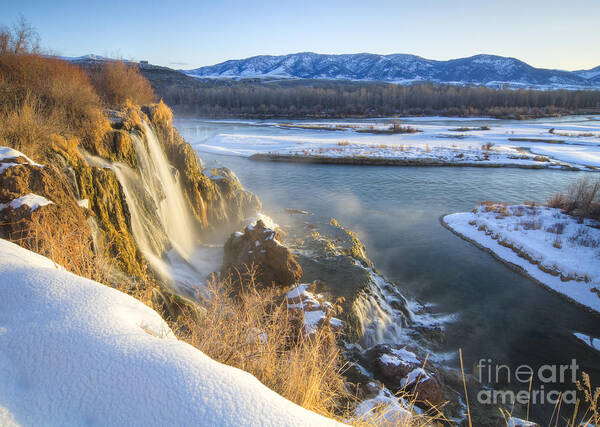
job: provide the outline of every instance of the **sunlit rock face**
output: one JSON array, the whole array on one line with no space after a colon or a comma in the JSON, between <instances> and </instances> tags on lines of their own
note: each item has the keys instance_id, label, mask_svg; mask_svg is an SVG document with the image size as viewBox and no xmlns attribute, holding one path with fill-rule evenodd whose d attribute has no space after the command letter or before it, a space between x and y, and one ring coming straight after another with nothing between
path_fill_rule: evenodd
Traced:
<instances>
[{"instance_id":1,"label":"sunlit rock face","mask_svg":"<svg viewBox=\"0 0 600 427\"><path fill-rule=\"evenodd\" d=\"M281 244L281 237L276 231L266 227L262 220L258 220L255 225L247 226L243 233L233 233L224 246L224 257L222 273L226 276L231 276L234 280L241 275L247 275L252 266L256 266L256 283L268 286L274 284L281 286L286 286L297 283L302 276L302 269L290 251Z\"/></svg>"}]
</instances>

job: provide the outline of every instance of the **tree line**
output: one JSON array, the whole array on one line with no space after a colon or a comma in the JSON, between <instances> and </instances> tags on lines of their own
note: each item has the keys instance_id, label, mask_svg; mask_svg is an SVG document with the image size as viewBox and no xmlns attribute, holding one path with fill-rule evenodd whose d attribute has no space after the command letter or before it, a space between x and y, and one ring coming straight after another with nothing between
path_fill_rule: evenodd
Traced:
<instances>
[{"instance_id":1,"label":"tree line","mask_svg":"<svg viewBox=\"0 0 600 427\"><path fill-rule=\"evenodd\" d=\"M505 88L499 89L477 86L461 86L426 83L410 85L401 85L381 83L301 82L294 83L236 82L210 84L204 81L196 87L176 85L155 87L156 93L177 111L215 117L224 116L265 117L271 116L288 117L340 117L396 115L425 115L434 114L468 116L482 115L511 118L538 117L560 114L600 111L600 91L566 90L516 90Z\"/></svg>"}]
</instances>

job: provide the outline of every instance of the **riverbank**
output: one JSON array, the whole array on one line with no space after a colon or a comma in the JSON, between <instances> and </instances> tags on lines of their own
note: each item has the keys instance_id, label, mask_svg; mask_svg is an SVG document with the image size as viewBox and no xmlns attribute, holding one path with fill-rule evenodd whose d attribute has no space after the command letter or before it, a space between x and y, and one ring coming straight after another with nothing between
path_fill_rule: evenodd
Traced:
<instances>
[{"instance_id":1,"label":"riverbank","mask_svg":"<svg viewBox=\"0 0 600 427\"><path fill-rule=\"evenodd\" d=\"M525 274L535 282L571 301L589 310L600 312L600 269L598 261L598 248L600 244L600 231L596 222L587 219L581 223L557 209L524 205L509 206L501 204L486 203L476 207L472 213L460 213L447 215L441 218L442 224L462 238L485 250L498 259L520 272Z\"/></svg>"},{"instance_id":2,"label":"riverbank","mask_svg":"<svg viewBox=\"0 0 600 427\"><path fill-rule=\"evenodd\" d=\"M435 157L409 157L410 154L405 157L379 157L360 154L341 154L337 156L332 156L325 154L296 154L292 155L266 154L259 153L250 156L250 160L261 161L274 161L327 164L386 166L448 167L469 167L500 168L507 167L527 169L541 169L550 168L577 171L581 169L545 159L536 161L534 156L518 158L503 157L499 156L495 159L491 159L488 153L474 153L467 157L463 153L455 154L453 159L441 152ZM434 150L439 152L443 150Z\"/></svg>"}]
</instances>

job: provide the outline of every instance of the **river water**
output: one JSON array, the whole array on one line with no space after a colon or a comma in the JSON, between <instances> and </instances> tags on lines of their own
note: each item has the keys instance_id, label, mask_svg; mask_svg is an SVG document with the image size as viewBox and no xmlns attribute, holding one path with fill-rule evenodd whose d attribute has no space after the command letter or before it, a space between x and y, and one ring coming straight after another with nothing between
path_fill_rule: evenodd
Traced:
<instances>
[{"instance_id":1,"label":"river water","mask_svg":"<svg viewBox=\"0 0 600 427\"><path fill-rule=\"evenodd\" d=\"M569 184L586 173L554 170L531 170L507 168L409 167L306 164L250 161L246 158L202 152L202 144L216 135L307 135L309 131L258 126L254 123L205 121L198 119L178 119L176 125L186 140L196 148L205 164L216 164L228 167L237 174L245 188L257 194L263 203L265 213L291 208L306 210L319 215L335 217L345 226L357 232L378 270L395 283L404 295L432 305L435 312L456 315L446 327L446 339L442 350L454 355L462 347L466 367L487 358L514 368L523 364L536 368L544 364L565 364L576 358L581 370L600 378L600 354L574 337L575 331L600 338L600 317L582 309L545 290L444 228L440 223L440 217L448 213L470 211L478 201L489 200L517 203L528 201L543 202L554 193L565 190ZM457 365L457 358L450 358L448 365Z\"/></svg>"}]
</instances>

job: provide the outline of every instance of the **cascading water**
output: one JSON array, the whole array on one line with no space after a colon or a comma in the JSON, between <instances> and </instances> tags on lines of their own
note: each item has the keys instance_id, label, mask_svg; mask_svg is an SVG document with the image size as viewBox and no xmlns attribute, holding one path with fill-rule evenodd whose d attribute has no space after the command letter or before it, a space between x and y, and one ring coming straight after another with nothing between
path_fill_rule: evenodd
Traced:
<instances>
[{"instance_id":1,"label":"cascading water","mask_svg":"<svg viewBox=\"0 0 600 427\"><path fill-rule=\"evenodd\" d=\"M169 164L154 131L143 121L142 125L147 141L147 146L145 146L142 137L134 134L132 138L138 162L141 178L146 189L148 189L158 209L158 214L165 231L173 248L188 262L196 246L195 226L185 200L182 189L172 168Z\"/></svg>"},{"instance_id":2,"label":"cascading water","mask_svg":"<svg viewBox=\"0 0 600 427\"><path fill-rule=\"evenodd\" d=\"M409 308L406 300L395 287L386 281L384 277L370 270L370 280L368 286L357 297L352 306L353 314L357 317L361 344L366 348L379 344L390 343L399 343L402 339L403 327L413 320L413 315Z\"/></svg>"},{"instance_id":3,"label":"cascading water","mask_svg":"<svg viewBox=\"0 0 600 427\"><path fill-rule=\"evenodd\" d=\"M171 167L153 130L147 124L142 123L143 135L131 134L139 172L121 163L111 163L97 156L85 155L89 162L97 166L113 170L123 190L131 219L132 233L138 247L153 269L164 279L176 287L176 291L182 294L193 295L192 287L199 284L209 272L218 267L219 261L213 251L199 246L194 223L175 170Z\"/></svg>"}]
</instances>

